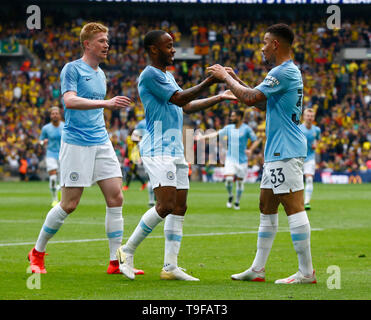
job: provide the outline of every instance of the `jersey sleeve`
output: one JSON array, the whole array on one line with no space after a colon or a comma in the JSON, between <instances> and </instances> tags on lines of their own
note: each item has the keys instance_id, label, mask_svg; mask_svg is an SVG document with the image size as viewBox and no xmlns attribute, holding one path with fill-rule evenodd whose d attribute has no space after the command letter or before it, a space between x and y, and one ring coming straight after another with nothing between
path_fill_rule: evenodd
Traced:
<instances>
[{"instance_id":1,"label":"jersey sleeve","mask_svg":"<svg viewBox=\"0 0 371 320\"><path fill-rule=\"evenodd\" d=\"M172 96L176 91L180 91L178 86L177 86L164 75L157 72L149 72L144 75L143 81L148 90L159 99L165 102L168 102Z\"/></svg>"},{"instance_id":2,"label":"jersey sleeve","mask_svg":"<svg viewBox=\"0 0 371 320\"><path fill-rule=\"evenodd\" d=\"M257 139L256 135L253 130L249 127L247 130L248 130L249 137L252 142L255 142Z\"/></svg>"},{"instance_id":3,"label":"jersey sleeve","mask_svg":"<svg viewBox=\"0 0 371 320\"><path fill-rule=\"evenodd\" d=\"M76 68L70 63L66 65L65 66L62 71L60 76L61 86L61 92L62 96L65 92L69 91L72 91L77 92L78 74Z\"/></svg>"},{"instance_id":4,"label":"jersey sleeve","mask_svg":"<svg viewBox=\"0 0 371 320\"><path fill-rule=\"evenodd\" d=\"M318 126L316 129L316 140L319 140L320 138L321 130Z\"/></svg>"},{"instance_id":5,"label":"jersey sleeve","mask_svg":"<svg viewBox=\"0 0 371 320\"><path fill-rule=\"evenodd\" d=\"M47 134L45 128L45 126L44 126L41 131L41 134L39 140L43 140L47 138Z\"/></svg>"},{"instance_id":6,"label":"jersey sleeve","mask_svg":"<svg viewBox=\"0 0 371 320\"><path fill-rule=\"evenodd\" d=\"M263 81L257 86L255 88L262 92L266 97L268 99L273 95L278 94L288 89L288 82L284 74L281 69L282 68L273 68L267 75Z\"/></svg>"}]
</instances>

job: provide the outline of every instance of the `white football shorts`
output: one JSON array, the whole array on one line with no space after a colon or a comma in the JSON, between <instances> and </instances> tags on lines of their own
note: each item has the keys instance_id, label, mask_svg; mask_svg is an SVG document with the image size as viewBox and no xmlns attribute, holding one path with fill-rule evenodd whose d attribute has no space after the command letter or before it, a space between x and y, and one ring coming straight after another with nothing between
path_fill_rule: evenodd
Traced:
<instances>
[{"instance_id":1,"label":"white football shorts","mask_svg":"<svg viewBox=\"0 0 371 320\"><path fill-rule=\"evenodd\" d=\"M152 157L142 157L143 164L144 168L148 175L153 189L154 189L160 186L169 186L176 187L176 189L189 189L189 176L188 178L189 169L188 165L184 158L185 157L157 156Z\"/></svg>"},{"instance_id":2,"label":"white football shorts","mask_svg":"<svg viewBox=\"0 0 371 320\"><path fill-rule=\"evenodd\" d=\"M109 141L103 145L87 146L81 146L69 144L62 140L59 158L60 164L60 174L61 186L70 187L88 187L97 181L103 180L116 177L122 177L122 173L121 168L111 142Z\"/></svg>"},{"instance_id":3,"label":"white football shorts","mask_svg":"<svg viewBox=\"0 0 371 320\"><path fill-rule=\"evenodd\" d=\"M248 166L247 163L240 164L230 160L231 159L226 159L224 167L224 175L234 175L241 179L243 179L245 178Z\"/></svg>"},{"instance_id":4,"label":"white football shorts","mask_svg":"<svg viewBox=\"0 0 371 320\"><path fill-rule=\"evenodd\" d=\"M293 158L277 161L264 163L263 169L263 173L260 188L265 189L272 189L275 194L280 194L293 192L299 191L304 189L303 174L303 168L304 158Z\"/></svg>"},{"instance_id":5,"label":"white football shorts","mask_svg":"<svg viewBox=\"0 0 371 320\"><path fill-rule=\"evenodd\" d=\"M47 172L49 172L53 170L59 170L59 160L55 158L51 157L46 157L45 162L46 160L46 166Z\"/></svg>"},{"instance_id":6,"label":"white football shorts","mask_svg":"<svg viewBox=\"0 0 371 320\"><path fill-rule=\"evenodd\" d=\"M304 162L303 168L304 172L304 175L309 174L309 175L313 175L314 177L315 173L315 160L313 160L315 159Z\"/></svg>"}]
</instances>

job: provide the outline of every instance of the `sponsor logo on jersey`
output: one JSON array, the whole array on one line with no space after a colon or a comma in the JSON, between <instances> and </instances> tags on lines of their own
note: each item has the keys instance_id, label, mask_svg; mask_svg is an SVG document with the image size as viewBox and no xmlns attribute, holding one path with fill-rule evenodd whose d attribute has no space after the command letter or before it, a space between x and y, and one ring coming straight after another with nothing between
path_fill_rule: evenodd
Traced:
<instances>
[{"instance_id":1,"label":"sponsor logo on jersey","mask_svg":"<svg viewBox=\"0 0 371 320\"><path fill-rule=\"evenodd\" d=\"M271 76L268 75L268 77L267 75L264 81L271 87L276 86L274 85L279 85L280 83L275 77Z\"/></svg>"}]
</instances>

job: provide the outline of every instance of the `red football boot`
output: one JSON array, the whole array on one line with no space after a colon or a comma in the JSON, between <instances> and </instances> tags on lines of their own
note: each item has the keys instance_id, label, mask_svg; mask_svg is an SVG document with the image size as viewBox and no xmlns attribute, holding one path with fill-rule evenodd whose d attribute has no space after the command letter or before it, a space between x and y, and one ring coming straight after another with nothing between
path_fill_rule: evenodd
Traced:
<instances>
[{"instance_id":1,"label":"red football boot","mask_svg":"<svg viewBox=\"0 0 371 320\"><path fill-rule=\"evenodd\" d=\"M118 260L110 260L110 262L107 271L108 274L121 274L121 272L119 268L119 264ZM135 275L144 275L144 271L143 270L135 269L134 267L134 271Z\"/></svg>"},{"instance_id":2,"label":"red football boot","mask_svg":"<svg viewBox=\"0 0 371 320\"><path fill-rule=\"evenodd\" d=\"M47 273L46 268L45 270L44 262L45 252L39 252L34 248L29 252L28 256L28 260L30 261L30 263L32 273L43 273L43 274Z\"/></svg>"}]
</instances>

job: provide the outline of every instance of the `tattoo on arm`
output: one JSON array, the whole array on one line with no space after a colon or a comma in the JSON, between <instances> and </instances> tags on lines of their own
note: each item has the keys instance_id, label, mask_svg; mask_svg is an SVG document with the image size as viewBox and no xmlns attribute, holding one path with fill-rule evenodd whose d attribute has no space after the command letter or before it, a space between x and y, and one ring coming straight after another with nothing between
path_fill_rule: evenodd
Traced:
<instances>
[{"instance_id":1,"label":"tattoo on arm","mask_svg":"<svg viewBox=\"0 0 371 320\"><path fill-rule=\"evenodd\" d=\"M259 108L259 109L264 108L265 103L265 99L264 101L256 101L262 99L260 96L260 91L257 90L252 88L245 84L240 84L240 81L236 81L231 77L226 77L225 81L229 88L238 99L242 102L250 106L255 106Z\"/></svg>"},{"instance_id":2,"label":"tattoo on arm","mask_svg":"<svg viewBox=\"0 0 371 320\"><path fill-rule=\"evenodd\" d=\"M245 87L248 88L252 89L250 88L252 87L250 87L246 84L240 79L238 79L239 84L240 84Z\"/></svg>"},{"instance_id":3,"label":"tattoo on arm","mask_svg":"<svg viewBox=\"0 0 371 320\"><path fill-rule=\"evenodd\" d=\"M254 101L255 102L257 95L258 94L251 89L248 89L247 91L246 89L243 95L243 97L244 99L242 100L246 102L246 104L250 105L250 103Z\"/></svg>"},{"instance_id":4,"label":"tattoo on arm","mask_svg":"<svg viewBox=\"0 0 371 320\"><path fill-rule=\"evenodd\" d=\"M249 87L243 86L238 83L234 81L235 82L229 83L228 84L230 89L235 95L239 100L247 104L247 105L251 105L251 103L254 103L256 98L256 92L254 92L254 90Z\"/></svg>"}]
</instances>

